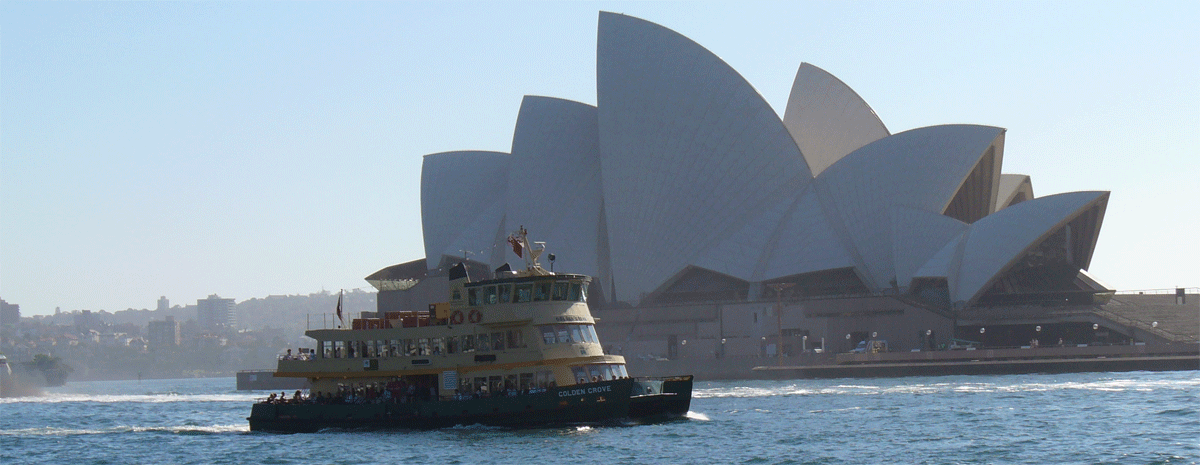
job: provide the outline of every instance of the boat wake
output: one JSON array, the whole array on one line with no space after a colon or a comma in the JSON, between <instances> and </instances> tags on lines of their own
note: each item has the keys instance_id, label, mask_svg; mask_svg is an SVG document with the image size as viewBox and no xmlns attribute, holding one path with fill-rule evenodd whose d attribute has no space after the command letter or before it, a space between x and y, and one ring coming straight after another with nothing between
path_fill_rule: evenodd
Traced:
<instances>
[{"instance_id":1,"label":"boat wake","mask_svg":"<svg viewBox=\"0 0 1200 465\"><path fill-rule=\"evenodd\" d=\"M710 418L706 415L702 413L698 412L690 411L690 410L686 413L686 417L690 420L701 421L710 421Z\"/></svg>"},{"instance_id":2,"label":"boat wake","mask_svg":"<svg viewBox=\"0 0 1200 465\"><path fill-rule=\"evenodd\" d=\"M1112 377L1081 381L1064 381L1042 378L1030 378L1028 382L1006 383L976 382L966 381L901 384L891 384L886 381L875 384L845 384L823 385L818 381L808 385L790 383L785 385L771 385L762 383L756 386L716 387L695 390L693 398L748 398L789 396L904 395L1046 392L1051 391L1134 392L1149 392L1159 390L1188 390L1200 387L1200 379L1181 380L1153 380Z\"/></svg>"},{"instance_id":3,"label":"boat wake","mask_svg":"<svg viewBox=\"0 0 1200 465\"><path fill-rule=\"evenodd\" d=\"M193 394L159 393L157 394L114 395L80 394L51 394L40 396L6 398L0 399L0 404L15 403L159 403L182 402L231 402L252 403L264 397L260 394Z\"/></svg>"},{"instance_id":4,"label":"boat wake","mask_svg":"<svg viewBox=\"0 0 1200 465\"><path fill-rule=\"evenodd\" d=\"M120 426L98 429L89 429L44 427L4 430L0 430L0 436L70 436L138 433L160 433L184 435L201 435L239 433L249 433L249 427L245 424L239 425L210 425L206 426L194 425L164 426L147 427L137 426Z\"/></svg>"}]
</instances>

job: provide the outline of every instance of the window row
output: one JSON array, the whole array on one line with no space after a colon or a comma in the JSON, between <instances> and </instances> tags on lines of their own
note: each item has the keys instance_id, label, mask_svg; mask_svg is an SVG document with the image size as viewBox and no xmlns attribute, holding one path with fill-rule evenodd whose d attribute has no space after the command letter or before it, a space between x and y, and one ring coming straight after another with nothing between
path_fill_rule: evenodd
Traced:
<instances>
[{"instance_id":1,"label":"window row","mask_svg":"<svg viewBox=\"0 0 1200 465\"><path fill-rule=\"evenodd\" d=\"M471 377L461 378L459 392L465 394L474 394L484 396L495 395L506 392L527 391L531 389L541 389L557 387L553 371L543 370L542 371L514 374Z\"/></svg>"},{"instance_id":2,"label":"window row","mask_svg":"<svg viewBox=\"0 0 1200 465\"><path fill-rule=\"evenodd\" d=\"M558 343L600 343L593 324L557 324L555 325L542 325L538 326L538 330L542 335L544 343L548 345Z\"/></svg>"},{"instance_id":3,"label":"window row","mask_svg":"<svg viewBox=\"0 0 1200 465\"><path fill-rule=\"evenodd\" d=\"M570 367L578 383L596 382L629 377L624 364L591 364L587 365Z\"/></svg>"},{"instance_id":4,"label":"window row","mask_svg":"<svg viewBox=\"0 0 1200 465\"><path fill-rule=\"evenodd\" d=\"M494 285L475 287L467 289L468 305L473 306L528 302L535 301L567 301L586 302L586 292L587 284L579 282L565 282L543 281L545 282Z\"/></svg>"},{"instance_id":5,"label":"window row","mask_svg":"<svg viewBox=\"0 0 1200 465\"><path fill-rule=\"evenodd\" d=\"M522 331L518 329L469 335L425 338L356 341L318 341L317 353L323 354L323 358L365 358L388 357L422 356L476 352L501 351L509 349L518 349L527 347Z\"/></svg>"}]
</instances>

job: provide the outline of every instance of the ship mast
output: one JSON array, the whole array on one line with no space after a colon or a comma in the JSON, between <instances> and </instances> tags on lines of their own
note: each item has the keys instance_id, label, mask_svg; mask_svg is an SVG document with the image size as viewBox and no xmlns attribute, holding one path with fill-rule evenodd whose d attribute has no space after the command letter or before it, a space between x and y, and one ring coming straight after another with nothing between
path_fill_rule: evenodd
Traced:
<instances>
[{"instance_id":1,"label":"ship mast","mask_svg":"<svg viewBox=\"0 0 1200 465\"><path fill-rule=\"evenodd\" d=\"M528 276L534 275L539 276L548 276L554 274L541 267L538 259L545 250L545 242L534 242L531 244L527 236L528 232L522 225L519 230L509 235L508 241L517 256L524 259L526 263L526 269L520 274Z\"/></svg>"}]
</instances>

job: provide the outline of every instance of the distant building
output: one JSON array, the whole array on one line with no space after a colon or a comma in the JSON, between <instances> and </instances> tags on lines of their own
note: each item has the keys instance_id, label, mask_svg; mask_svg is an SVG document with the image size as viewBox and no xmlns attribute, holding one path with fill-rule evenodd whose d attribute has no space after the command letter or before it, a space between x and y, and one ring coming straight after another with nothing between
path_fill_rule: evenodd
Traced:
<instances>
[{"instance_id":1,"label":"distant building","mask_svg":"<svg viewBox=\"0 0 1200 465\"><path fill-rule=\"evenodd\" d=\"M180 324L175 320L173 316L167 316L165 321L149 321L147 330L150 348L155 349L180 346L181 340ZM160 299L160 306L165 299Z\"/></svg>"},{"instance_id":2,"label":"distant building","mask_svg":"<svg viewBox=\"0 0 1200 465\"><path fill-rule=\"evenodd\" d=\"M160 296L157 302L157 311L162 312L168 310L170 307L169 299L164 296Z\"/></svg>"},{"instance_id":3,"label":"distant building","mask_svg":"<svg viewBox=\"0 0 1200 465\"><path fill-rule=\"evenodd\" d=\"M78 313L72 315L75 329L80 333L86 333L91 330L101 327L102 323L98 315L88 310L83 310Z\"/></svg>"},{"instance_id":4,"label":"distant building","mask_svg":"<svg viewBox=\"0 0 1200 465\"><path fill-rule=\"evenodd\" d=\"M8 328L9 327L14 327L19 323L20 317L20 309L18 304L10 304L0 298L0 327Z\"/></svg>"},{"instance_id":5,"label":"distant building","mask_svg":"<svg viewBox=\"0 0 1200 465\"><path fill-rule=\"evenodd\" d=\"M197 302L197 322L202 330L219 330L223 328L231 328L236 327L236 315L234 309L234 299L220 298L217 294L213 294L206 299L199 299Z\"/></svg>"}]
</instances>

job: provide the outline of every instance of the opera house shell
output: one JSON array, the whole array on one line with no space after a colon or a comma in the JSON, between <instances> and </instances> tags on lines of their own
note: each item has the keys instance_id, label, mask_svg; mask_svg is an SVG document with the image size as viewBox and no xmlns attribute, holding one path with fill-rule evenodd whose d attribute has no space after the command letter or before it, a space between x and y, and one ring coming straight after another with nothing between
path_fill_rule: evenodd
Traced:
<instances>
[{"instance_id":1,"label":"opera house shell","mask_svg":"<svg viewBox=\"0 0 1200 465\"><path fill-rule=\"evenodd\" d=\"M937 316L977 305L1036 296L1102 292L1106 288L1087 274L1109 195L1106 191L1075 192L1035 197L1029 176L1003 173L1005 128L956 123L892 133L864 100L841 80L811 64L800 64L782 119L744 78L714 54L680 34L653 23L621 14L599 13L597 53L597 106L542 96L525 96L519 110L510 152L454 151L424 156L420 197L427 271L466 259L487 271L518 260L503 243L509 233L523 226L556 257L555 269L595 276L590 299L604 308L621 309L690 304L793 301L851 296L896 296ZM775 282L792 286L776 295Z\"/></svg>"}]
</instances>

